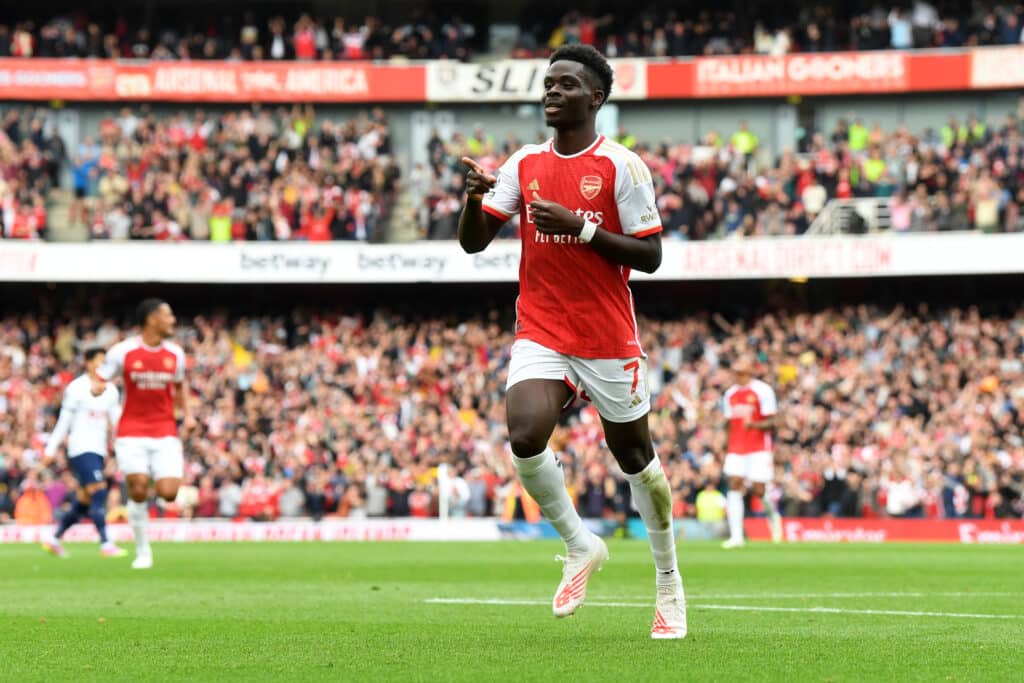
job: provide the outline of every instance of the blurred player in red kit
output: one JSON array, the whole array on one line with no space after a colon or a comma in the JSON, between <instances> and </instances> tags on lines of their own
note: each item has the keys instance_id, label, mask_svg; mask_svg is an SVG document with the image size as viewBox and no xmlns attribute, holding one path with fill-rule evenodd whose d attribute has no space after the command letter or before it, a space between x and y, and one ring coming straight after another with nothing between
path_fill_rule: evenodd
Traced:
<instances>
[{"instance_id":1,"label":"blurred player in red kit","mask_svg":"<svg viewBox=\"0 0 1024 683\"><path fill-rule=\"evenodd\" d=\"M605 542L585 527L566 489L563 471L548 442L563 407L577 398L592 401L601 416L606 441L629 482L632 498L647 528L656 571L656 608L651 638L676 640L686 636L685 598L677 565L669 484L654 449L648 427L649 399L646 356L641 346L628 279L631 268L653 273L661 263L661 227L650 171L636 154L596 132L596 114L611 92L613 72L605 58L590 46L576 45L560 48L552 56L544 78L543 106L547 124L556 130L552 140L522 147L493 176L468 157L467 200L459 222L459 242L468 254L484 250L511 216L519 214L522 245L516 327L507 385L507 419L513 460L521 482L567 545L562 579L552 602L557 617L570 616L584 601L588 580L609 556Z\"/></svg>"},{"instance_id":2,"label":"blurred player in red kit","mask_svg":"<svg viewBox=\"0 0 1024 683\"><path fill-rule=\"evenodd\" d=\"M762 498L768 516L772 537L775 542L781 541L781 519L774 503L766 494L766 485L774 479L774 467L771 434L775 427L777 404L775 393L767 383L753 377L754 365L749 358L741 358L732 365L736 383L725 392L722 403L722 410L728 422L729 442L723 471L728 479L727 514L730 536L722 545L728 549L744 546L744 495L749 482L751 494Z\"/></svg>"},{"instance_id":3,"label":"blurred player in red kit","mask_svg":"<svg viewBox=\"0 0 1024 683\"><path fill-rule=\"evenodd\" d=\"M136 545L136 557L131 567L148 570L153 564L152 553L147 536L148 516L148 484L152 477L157 495L170 503L176 498L183 474L183 455L175 415L176 408L180 411L183 431L188 432L196 427L184 379L185 356L181 347L167 340L173 335L176 319L169 305L160 299L146 299L139 304L137 311L140 333L113 346L107 354L106 361L98 374L103 382L120 378L123 383L124 404L116 435L115 452L119 469L125 474L129 493L128 514Z\"/></svg>"}]
</instances>

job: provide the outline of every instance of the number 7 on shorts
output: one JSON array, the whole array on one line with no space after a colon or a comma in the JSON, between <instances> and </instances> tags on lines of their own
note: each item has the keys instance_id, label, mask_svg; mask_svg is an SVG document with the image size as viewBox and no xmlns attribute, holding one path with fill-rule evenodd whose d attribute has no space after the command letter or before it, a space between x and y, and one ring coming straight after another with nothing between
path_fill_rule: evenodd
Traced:
<instances>
[{"instance_id":1,"label":"number 7 on shorts","mask_svg":"<svg viewBox=\"0 0 1024 683\"><path fill-rule=\"evenodd\" d=\"M631 394L635 394L638 384L640 363L639 359L635 359L623 366L624 371L629 372L631 369L633 373L633 378L631 388Z\"/></svg>"}]
</instances>

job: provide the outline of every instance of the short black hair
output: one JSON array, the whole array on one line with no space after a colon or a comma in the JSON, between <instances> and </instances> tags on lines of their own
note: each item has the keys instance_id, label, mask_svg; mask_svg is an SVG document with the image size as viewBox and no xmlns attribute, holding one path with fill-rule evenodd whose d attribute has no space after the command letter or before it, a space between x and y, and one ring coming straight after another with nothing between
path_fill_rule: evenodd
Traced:
<instances>
[{"instance_id":1,"label":"short black hair","mask_svg":"<svg viewBox=\"0 0 1024 683\"><path fill-rule=\"evenodd\" d=\"M101 347L89 347L84 352L84 359L87 363L92 360L97 356L105 353L105 349Z\"/></svg>"},{"instance_id":2,"label":"short black hair","mask_svg":"<svg viewBox=\"0 0 1024 683\"><path fill-rule=\"evenodd\" d=\"M604 94L602 105L607 101L611 94L614 77L613 69L606 58L595 48L589 45L580 44L576 45L568 45L558 48L550 57L549 64L563 60L576 62L585 66L600 83Z\"/></svg>"},{"instance_id":3,"label":"short black hair","mask_svg":"<svg viewBox=\"0 0 1024 683\"><path fill-rule=\"evenodd\" d=\"M136 310L136 318L138 325L145 326L149 316L161 306L167 304L164 300L157 298L148 298L140 302Z\"/></svg>"}]
</instances>

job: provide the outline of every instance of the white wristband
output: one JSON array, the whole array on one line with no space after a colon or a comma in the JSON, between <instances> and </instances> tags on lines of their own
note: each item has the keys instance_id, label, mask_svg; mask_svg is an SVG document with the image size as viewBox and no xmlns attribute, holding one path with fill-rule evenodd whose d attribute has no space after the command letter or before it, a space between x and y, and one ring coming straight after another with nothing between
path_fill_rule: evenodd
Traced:
<instances>
[{"instance_id":1,"label":"white wristband","mask_svg":"<svg viewBox=\"0 0 1024 683\"><path fill-rule=\"evenodd\" d=\"M587 243L591 242L598 228L596 224L586 219L578 236L578 237L582 242Z\"/></svg>"}]
</instances>

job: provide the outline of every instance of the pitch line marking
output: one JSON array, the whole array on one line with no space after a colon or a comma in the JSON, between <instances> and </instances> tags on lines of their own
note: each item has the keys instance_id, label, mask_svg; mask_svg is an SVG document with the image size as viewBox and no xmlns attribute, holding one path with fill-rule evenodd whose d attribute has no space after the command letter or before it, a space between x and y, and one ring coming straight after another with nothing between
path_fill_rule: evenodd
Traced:
<instances>
[{"instance_id":1,"label":"pitch line marking","mask_svg":"<svg viewBox=\"0 0 1024 683\"><path fill-rule=\"evenodd\" d=\"M810 593L702 593L695 597L702 599L789 599L812 598L830 598L903 597L999 597L1020 596L1024 594L1019 592L952 591L943 592L832 592ZM615 599L625 599L629 600L642 599L645 596L616 596Z\"/></svg>"},{"instance_id":2,"label":"pitch line marking","mask_svg":"<svg viewBox=\"0 0 1024 683\"><path fill-rule=\"evenodd\" d=\"M811 607L784 607L691 603L687 606L692 609L757 612L782 612L820 614L840 614L886 616L932 617L974 619L1018 620L1024 617L1019 615L982 614L970 613L897 610L832 608L819 606ZM486 598L431 598L423 602L430 604L466 605L533 606L549 605L551 601L543 600ZM586 606L597 607L652 608L653 602L586 602Z\"/></svg>"}]
</instances>

